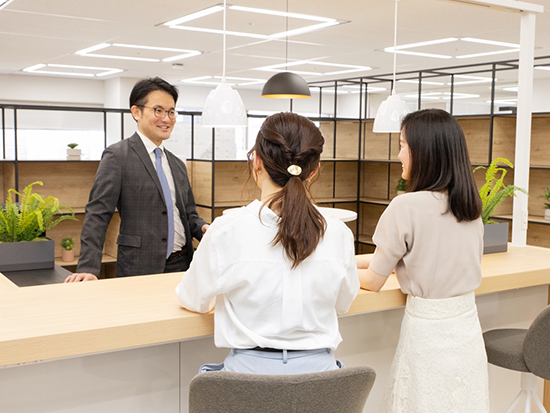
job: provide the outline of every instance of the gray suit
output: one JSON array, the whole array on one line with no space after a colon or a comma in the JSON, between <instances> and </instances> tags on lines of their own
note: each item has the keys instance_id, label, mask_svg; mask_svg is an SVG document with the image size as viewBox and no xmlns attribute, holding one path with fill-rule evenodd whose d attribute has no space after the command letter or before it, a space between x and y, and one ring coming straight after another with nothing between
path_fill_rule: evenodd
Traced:
<instances>
[{"instance_id":1,"label":"gray suit","mask_svg":"<svg viewBox=\"0 0 550 413\"><path fill-rule=\"evenodd\" d=\"M121 276L152 274L164 272L166 260L168 223L166 206L161 185L152 162L139 136L136 132L134 135L105 149L90 194L81 236L81 251L77 269L79 273L86 272L99 275L102 252L106 232L114 211L118 208L121 220L120 231L117 242L118 248L116 275ZM166 149L164 150L173 176L176 189L176 203L185 231L188 262L190 262L193 254L192 238L202 239L201 227L207 223L198 216L194 198L190 185L185 164Z\"/></svg>"}]
</instances>

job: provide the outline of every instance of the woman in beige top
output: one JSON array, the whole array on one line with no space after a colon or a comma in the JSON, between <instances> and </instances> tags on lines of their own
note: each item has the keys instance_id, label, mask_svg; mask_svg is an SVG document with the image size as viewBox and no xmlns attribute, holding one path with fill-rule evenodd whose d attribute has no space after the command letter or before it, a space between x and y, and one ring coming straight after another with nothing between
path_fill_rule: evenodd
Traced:
<instances>
[{"instance_id":1,"label":"woman in beige top","mask_svg":"<svg viewBox=\"0 0 550 413\"><path fill-rule=\"evenodd\" d=\"M428 109L411 113L404 118L402 124L399 159L403 166L402 177L407 180L409 193L396 197L381 216L373 238L376 248L375 253L356 257L362 288L378 292L394 269L402 290L408 297L398 345L391 370L390 380L383 412L416 413L444 412L485 413L489 412L488 401L487 362L477 311L474 292L481 282L481 262L483 246L483 226L480 218L481 202L473 177L466 143L462 129L454 118L444 110Z\"/></svg>"}]
</instances>

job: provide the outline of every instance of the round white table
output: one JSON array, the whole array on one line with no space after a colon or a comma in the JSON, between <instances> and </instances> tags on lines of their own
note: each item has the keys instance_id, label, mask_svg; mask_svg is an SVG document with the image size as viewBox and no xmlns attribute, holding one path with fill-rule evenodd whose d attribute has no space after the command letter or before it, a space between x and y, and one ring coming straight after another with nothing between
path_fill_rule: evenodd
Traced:
<instances>
[{"instance_id":1,"label":"round white table","mask_svg":"<svg viewBox=\"0 0 550 413\"><path fill-rule=\"evenodd\" d=\"M324 213L332 214L334 216L344 222L350 222L356 220L357 216L357 212L345 209L338 208L318 207ZM224 216L227 213L238 210L238 208L231 208L229 209L225 209L223 212Z\"/></svg>"}]
</instances>

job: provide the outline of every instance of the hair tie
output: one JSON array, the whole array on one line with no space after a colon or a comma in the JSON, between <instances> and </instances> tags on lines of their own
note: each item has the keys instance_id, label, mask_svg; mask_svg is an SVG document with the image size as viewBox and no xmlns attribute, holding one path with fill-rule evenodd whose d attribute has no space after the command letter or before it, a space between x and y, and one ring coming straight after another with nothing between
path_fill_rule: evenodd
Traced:
<instances>
[{"instance_id":1,"label":"hair tie","mask_svg":"<svg viewBox=\"0 0 550 413\"><path fill-rule=\"evenodd\" d=\"M294 176L298 176L302 173L302 169L300 166L292 164L287 169L288 173Z\"/></svg>"}]
</instances>

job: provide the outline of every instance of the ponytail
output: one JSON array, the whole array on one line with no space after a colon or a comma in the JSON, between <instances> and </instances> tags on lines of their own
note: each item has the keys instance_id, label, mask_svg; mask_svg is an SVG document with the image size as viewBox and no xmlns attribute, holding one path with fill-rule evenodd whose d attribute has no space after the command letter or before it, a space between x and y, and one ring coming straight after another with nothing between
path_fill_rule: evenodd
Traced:
<instances>
[{"instance_id":1,"label":"ponytail","mask_svg":"<svg viewBox=\"0 0 550 413\"><path fill-rule=\"evenodd\" d=\"M324 139L319 129L307 118L291 113L278 113L267 118L259 131L255 145L249 153L249 170L252 171L251 154L255 151L262 161L265 169L272 181L283 189L273 195L267 204L270 209L280 211L280 219L277 233L273 240L272 245L282 244L288 258L292 261L292 269L296 267L314 252L326 232L326 221L314 204L309 189L310 178L317 174Z\"/></svg>"}]
</instances>

